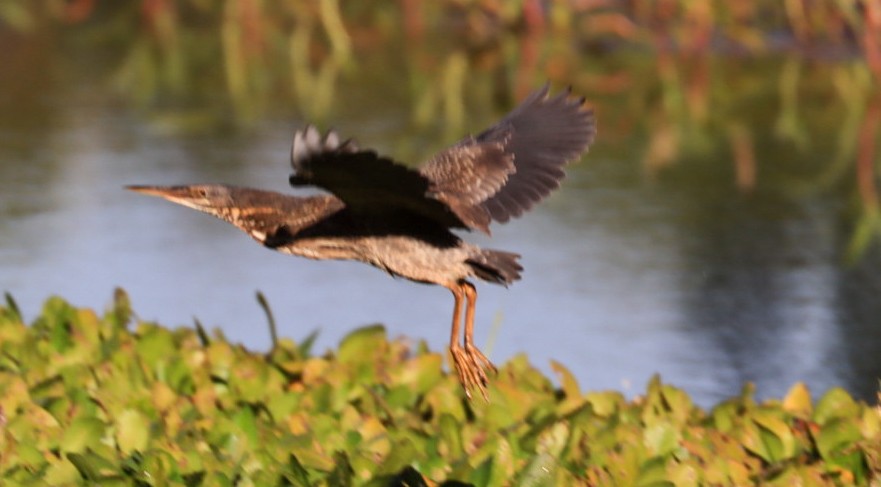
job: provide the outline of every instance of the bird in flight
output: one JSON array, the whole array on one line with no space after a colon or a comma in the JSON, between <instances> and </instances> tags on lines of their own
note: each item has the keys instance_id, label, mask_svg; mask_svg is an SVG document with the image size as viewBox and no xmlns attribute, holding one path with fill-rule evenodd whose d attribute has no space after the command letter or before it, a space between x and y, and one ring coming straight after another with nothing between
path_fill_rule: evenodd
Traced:
<instances>
[{"instance_id":1,"label":"bird in flight","mask_svg":"<svg viewBox=\"0 0 881 487\"><path fill-rule=\"evenodd\" d=\"M597 134L593 110L585 106L584 98L572 97L569 91L551 97L546 84L494 125L475 136L466 137L414 169L342 138L333 130L323 134L310 125L294 134L290 157L293 173L289 179L293 187L316 186L330 194L300 196L220 184L165 186L126 186L131 190L199 210L231 223L261 244L276 251L320 260L337 259L361 261L408 280L447 287L455 296L449 349L455 370L468 398L475 388L487 399L488 373L496 368L472 341L477 292L469 278L507 286L520 278L519 254L482 248L464 241L453 230L478 230L488 234L491 222L504 223L523 214L555 190L565 175L564 166L582 156ZM464 337L459 341L464 306Z\"/></svg>"}]
</instances>

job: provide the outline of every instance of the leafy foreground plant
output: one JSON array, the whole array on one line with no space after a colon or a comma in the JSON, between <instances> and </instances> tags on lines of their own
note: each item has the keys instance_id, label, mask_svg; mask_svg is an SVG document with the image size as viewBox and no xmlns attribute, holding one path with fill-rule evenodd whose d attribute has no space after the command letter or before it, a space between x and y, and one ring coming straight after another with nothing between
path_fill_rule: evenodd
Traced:
<instances>
[{"instance_id":1,"label":"leafy foreground plant","mask_svg":"<svg viewBox=\"0 0 881 487\"><path fill-rule=\"evenodd\" d=\"M109 485L423 485L472 483L476 485L794 485L881 485L881 410L853 400L845 391L834 388L813 405L804 385L796 385L783 400L755 404L751 388L706 412L694 406L686 393L653 379L644 397L629 402L617 392L582 393L570 373L555 363L563 387L559 391L521 356L504 365L490 389L490 403L466 401L454 377L442 371L442 357L421 344L414 350L403 340L388 341L382 326L363 328L346 337L335 352L322 357L308 356L307 348L282 340L269 356L252 353L217 336L210 340L201 329L171 329L140 322L133 332L126 329L132 315L125 294L118 291L113 307L100 318L90 309L77 309L58 298L50 298L32 326L25 326L12 299L0 311L0 485L92 484Z\"/></svg>"}]
</instances>

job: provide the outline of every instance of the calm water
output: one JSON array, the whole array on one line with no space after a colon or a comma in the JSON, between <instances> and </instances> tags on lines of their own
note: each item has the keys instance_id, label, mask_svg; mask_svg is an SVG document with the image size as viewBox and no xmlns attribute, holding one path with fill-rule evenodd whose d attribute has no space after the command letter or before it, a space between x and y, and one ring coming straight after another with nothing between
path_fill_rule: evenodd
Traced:
<instances>
[{"instance_id":1,"label":"calm water","mask_svg":"<svg viewBox=\"0 0 881 487\"><path fill-rule=\"evenodd\" d=\"M705 406L738 392L746 380L756 382L759 397L780 396L796 381L805 381L816 396L836 384L863 398L873 398L881 371L881 254L873 247L855 266L842 265L850 230L843 198L830 196L792 197L761 187L748 195L735 191L728 171L674 169L649 179L629 147L644 140L602 140L602 113L599 145L572 171L562 190L530 215L495 229L492 241L474 234L466 237L489 246L522 253L525 277L509 289L479 285L477 341L497 364L520 352L549 374L551 358L571 368L585 389L614 389L637 394L653 374L685 389ZM299 339L319 328L318 350L330 347L353 328L377 322L385 324L391 335L423 339L436 351L447 345L452 298L445 289L395 280L363 264L303 260L267 251L222 222L174 205L121 190L124 184L222 182L286 191L288 147L292 130L303 122L294 115L271 117L248 130L214 129L191 133L176 132L112 96L81 66L47 74L38 68L0 67L0 288L13 294L30 320L47 297L55 293L78 305L104 309L116 285L128 290L141 319L190 327L193 317L254 349L268 348L266 321L253 295L257 289L266 293L284 335ZM373 88L352 83L334 126L384 151L394 151L416 130L408 126L406 100L382 106L365 101ZM484 113L476 128L500 114Z\"/></svg>"}]
</instances>

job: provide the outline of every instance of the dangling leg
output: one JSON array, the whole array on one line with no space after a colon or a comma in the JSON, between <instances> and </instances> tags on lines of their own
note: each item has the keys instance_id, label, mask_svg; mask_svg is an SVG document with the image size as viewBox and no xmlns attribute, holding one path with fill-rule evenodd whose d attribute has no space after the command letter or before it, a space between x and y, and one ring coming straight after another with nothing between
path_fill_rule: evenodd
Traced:
<instances>
[{"instance_id":1,"label":"dangling leg","mask_svg":"<svg viewBox=\"0 0 881 487\"><path fill-rule=\"evenodd\" d=\"M455 300L452 321L450 345L449 347L454 367L456 370L459 380L463 387L468 398L471 399L470 388L479 382L470 367L468 355L459 342L459 337L461 310L462 301L465 297L465 294L458 282L448 286L453 294Z\"/></svg>"},{"instance_id":2,"label":"dangling leg","mask_svg":"<svg viewBox=\"0 0 881 487\"><path fill-rule=\"evenodd\" d=\"M495 368L492 364L473 344L473 337L474 315L476 303L476 290L473 285L463 280L447 287L453 292L455 301L451 335L450 351L460 382L465 390L466 396L471 399L471 388L477 388L487 401L488 395L486 389L488 378L485 370L489 369L495 372ZM459 333L461 309L461 303L464 298L466 302L464 347L459 344Z\"/></svg>"},{"instance_id":3,"label":"dangling leg","mask_svg":"<svg viewBox=\"0 0 881 487\"><path fill-rule=\"evenodd\" d=\"M490 370L495 374L497 370L487 357L474 345L473 340L474 317L475 315L477 294L476 289L472 284L466 281L462 281L462 288L464 289L466 300L465 322L464 345L465 351L469 356L471 363L475 365L482 385L484 386L488 384L488 379L486 374L486 370ZM480 388L486 399L486 392L484 387Z\"/></svg>"}]
</instances>

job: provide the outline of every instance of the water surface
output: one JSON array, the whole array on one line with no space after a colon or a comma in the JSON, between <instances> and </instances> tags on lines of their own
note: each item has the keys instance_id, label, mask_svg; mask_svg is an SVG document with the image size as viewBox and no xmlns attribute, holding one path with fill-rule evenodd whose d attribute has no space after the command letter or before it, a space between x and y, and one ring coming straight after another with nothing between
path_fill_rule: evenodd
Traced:
<instances>
[{"instance_id":1,"label":"water surface","mask_svg":"<svg viewBox=\"0 0 881 487\"><path fill-rule=\"evenodd\" d=\"M647 135L612 129L604 139L604 113L600 111L600 139L589 155L572 168L562 190L525 217L494 229L493 238L465 234L470 241L523 254L524 279L507 289L487 284L479 285L476 340L497 364L520 352L549 374L552 358L571 368L585 390L614 389L637 394L653 374L683 388L704 406L737 393L747 380L756 383L759 397L782 396L795 381L806 381L815 395L839 385L862 398L872 399L881 375L881 283L878 248L872 247L851 266L843 258L852 232L847 199L832 193L797 195L763 183L748 192L737 191L729 165L684 164L649 176L635 147L644 147ZM318 350L331 347L352 328L382 322L393 336L404 335L439 350L448 342L452 297L447 290L394 279L361 263L309 261L268 251L224 223L175 205L122 190L123 185L221 182L287 191L287 154L292 130L305 122L296 110L273 112L243 130L221 125L198 131L171 130L161 121L108 92L89 64L52 59L23 61L0 72L0 288L11 293L31 320L47 297L55 293L78 305L104 308L116 285L128 290L140 319L191 327L193 316L253 349L266 350L270 337L254 293L259 289L268 297L283 334L299 340L318 328ZM407 104L387 78L372 86L353 79L341 82L332 125L381 150L414 157L453 141L412 125ZM471 129L486 125L503 112L482 107L467 123ZM782 156L756 140L759 161L775 161ZM727 155L712 150L703 157L708 161Z\"/></svg>"}]
</instances>

